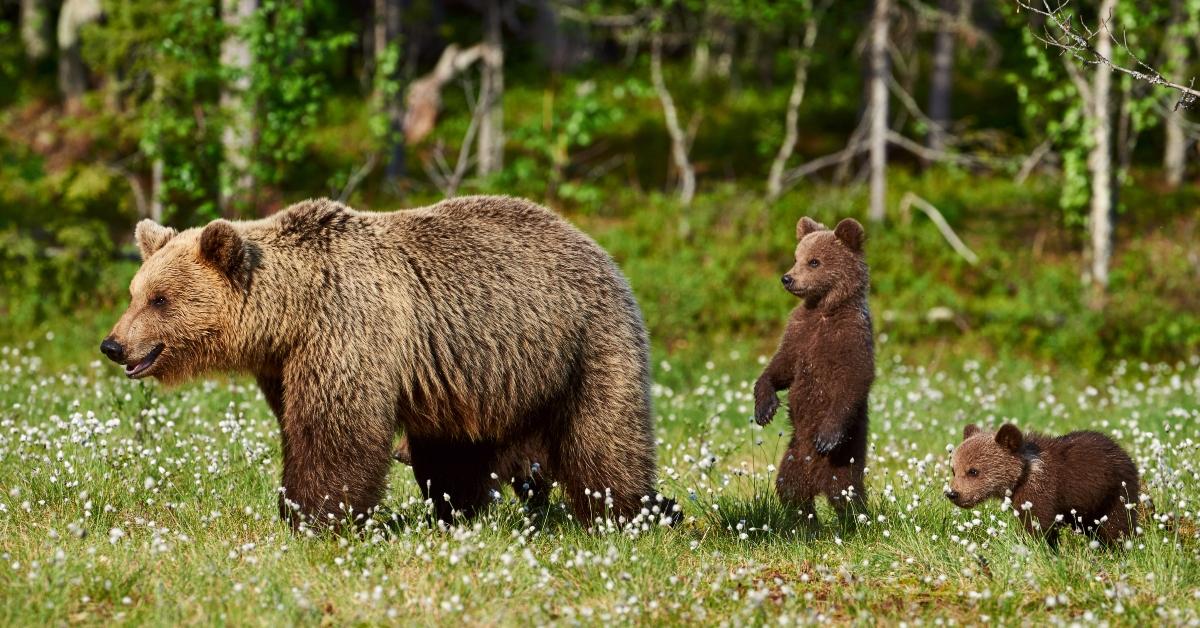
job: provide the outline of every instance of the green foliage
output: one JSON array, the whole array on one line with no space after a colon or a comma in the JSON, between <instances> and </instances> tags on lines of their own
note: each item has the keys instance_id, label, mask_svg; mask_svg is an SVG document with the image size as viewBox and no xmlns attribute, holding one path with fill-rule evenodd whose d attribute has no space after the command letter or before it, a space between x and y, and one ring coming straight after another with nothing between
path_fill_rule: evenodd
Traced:
<instances>
[{"instance_id":1,"label":"green foliage","mask_svg":"<svg viewBox=\"0 0 1200 628\"><path fill-rule=\"evenodd\" d=\"M249 72L249 88L242 101L253 113L255 139L250 161L255 178L265 184L279 183L286 175L287 167L301 160L306 150L306 131L314 127L329 89L329 74L326 67L336 53L354 42L354 33L330 31L312 25L319 12L333 8L318 0L304 0L300 2L265 0L237 35L245 39L250 47L252 63ZM239 78L233 68L225 68L225 81L232 84Z\"/></svg>"},{"instance_id":2,"label":"green foliage","mask_svg":"<svg viewBox=\"0 0 1200 628\"><path fill-rule=\"evenodd\" d=\"M110 89L122 106L117 115L126 120L127 130L147 164L161 162L163 176L159 193L164 207L164 218L178 224L205 221L218 216L218 166L221 160L219 95L221 84L219 57L223 31L215 4L202 0L170 0L165 3L115 3L109 10L104 24L90 25L83 38L85 59L114 79Z\"/></svg>"},{"instance_id":3,"label":"green foliage","mask_svg":"<svg viewBox=\"0 0 1200 628\"><path fill-rule=\"evenodd\" d=\"M24 148L0 139L0 180L5 182L0 188L0 232L0 315L8 324L25 326L50 314L57 313L115 293L120 284L111 280L115 269L109 263L115 249L108 229L110 224L122 224L133 219L127 199L127 183L103 165L79 164L59 172L45 173L41 160Z\"/></svg>"}]
</instances>

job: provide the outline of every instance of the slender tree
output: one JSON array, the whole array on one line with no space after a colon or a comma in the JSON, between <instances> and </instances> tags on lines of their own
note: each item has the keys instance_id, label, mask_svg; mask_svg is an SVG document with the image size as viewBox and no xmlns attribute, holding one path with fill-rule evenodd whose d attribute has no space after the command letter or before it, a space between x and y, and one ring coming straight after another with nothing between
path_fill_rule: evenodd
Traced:
<instances>
[{"instance_id":1,"label":"slender tree","mask_svg":"<svg viewBox=\"0 0 1200 628\"><path fill-rule=\"evenodd\" d=\"M1163 158L1164 177L1169 187L1176 188L1182 183L1186 165L1186 156L1188 141L1184 128L1184 114L1176 105L1175 98L1168 98L1166 104L1168 111L1164 117L1164 134L1165 138ZM1163 46L1166 57L1166 70L1173 73L1181 71L1187 64L1189 49L1189 42L1187 36L1187 24L1195 22L1196 17L1184 15L1184 0L1171 0L1171 15Z\"/></svg>"},{"instance_id":2,"label":"slender tree","mask_svg":"<svg viewBox=\"0 0 1200 628\"><path fill-rule=\"evenodd\" d=\"M1091 254L1089 278L1094 287L1093 306L1100 307L1109 282L1109 267L1112 250L1112 224L1115 205L1115 190L1112 159L1112 131L1111 102L1112 69L1108 64L1095 64L1090 87L1086 98L1092 145L1088 158L1088 167L1091 183L1091 192L1089 216ZM1099 36L1096 40L1096 50L1099 55L1111 59L1113 55L1112 38ZM1101 0L1098 16L1101 21L1109 19L1117 5L1117 0Z\"/></svg>"},{"instance_id":3,"label":"slender tree","mask_svg":"<svg viewBox=\"0 0 1200 628\"><path fill-rule=\"evenodd\" d=\"M400 82L399 50L402 43L403 9L402 0L374 0L374 34L372 47L375 55L374 65L376 73L375 100L381 104L386 119L385 150L387 154L387 164L385 170L385 182L393 186L406 175L404 120L405 115L403 97L404 92Z\"/></svg>"},{"instance_id":4,"label":"slender tree","mask_svg":"<svg viewBox=\"0 0 1200 628\"><path fill-rule=\"evenodd\" d=\"M57 39L59 50L59 84L68 112L78 108L82 97L87 88L87 73L82 56L81 35L84 26L97 20L102 16L102 8L99 0L66 0L60 9L57 31Z\"/></svg>"},{"instance_id":5,"label":"slender tree","mask_svg":"<svg viewBox=\"0 0 1200 628\"><path fill-rule=\"evenodd\" d=\"M220 201L222 212L229 213L235 205L247 204L254 187L254 178L250 166L250 154L255 140L253 103L246 102L245 95L250 87L250 69L253 59L250 45L240 31L258 8L258 0L222 0L222 18L227 30L221 49L221 62L230 76L221 93L221 106L228 118L222 134L224 161L222 167L222 185Z\"/></svg>"},{"instance_id":6,"label":"slender tree","mask_svg":"<svg viewBox=\"0 0 1200 628\"><path fill-rule=\"evenodd\" d=\"M50 34L50 9L47 0L21 0L20 7L20 33L27 57L33 60L44 58L49 52L51 47Z\"/></svg>"},{"instance_id":7,"label":"slender tree","mask_svg":"<svg viewBox=\"0 0 1200 628\"><path fill-rule=\"evenodd\" d=\"M484 15L484 40L483 71L480 94L481 104L486 110L479 124L477 150L477 171L479 175L484 176L500 171L503 165L504 128L503 123L504 61L502 33L502 0L486 0Z\"/></svg>"},{"instance_id":8,"label":"slender tree","mask_svg":"<svg viewBox=\"0 0 1200 628\"><path fill-rule=\"evenodd\" d=\"M871 21L871 34L869 50L870 62L869 106L866 113L869 117L870 189L869 218L875 222L883 222L886 212L886 182L888 115L888 84L890 73L888 61L888 46L891 0L876 0Z\"/></svg>"},{"instance_id":9,"label":"slender tree","mask_svg":"<svg viewBox=\"0 0 1200 628\"><path fill-rule=\"evenodd\" d=\"M933 57L933 62L927 111L930 122L927 138L927 147L934 151L944 150L946 129L950 126L951 115L951 102L954 70L956 35L956 21L963 19L969 11L971 0L941 0L939 17Z\"/></svg>"}]
</instances>

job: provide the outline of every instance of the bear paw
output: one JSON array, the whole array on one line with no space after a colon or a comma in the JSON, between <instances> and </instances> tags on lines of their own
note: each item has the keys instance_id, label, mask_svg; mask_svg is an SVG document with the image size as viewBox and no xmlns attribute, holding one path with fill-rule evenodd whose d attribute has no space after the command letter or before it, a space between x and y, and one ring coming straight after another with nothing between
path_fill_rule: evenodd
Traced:
<instances>
[{"instance_id":1,"label":"bear paw","mask_svg":"<svg viewBox=\"0 0 1200 628\"><path fill-rule=\"evenodd\" d=\"M844 442L844 434L839 432L831 433L820 432L814 436L814 446L817 452L822 455L829 454Z\"/></svg>"},{"instance_id":2,"label":"bear paw","mask_svg":"<svg viewBox=\"0 0 1200 628\"><path fill-rule=\"evenodd\" d=\"M764 426L770 423L779 407L780 403L776 396L773 393L769 398L764 400L756 405L755 414L755 420L758 425Z\"/></svg>"}]
</instances>

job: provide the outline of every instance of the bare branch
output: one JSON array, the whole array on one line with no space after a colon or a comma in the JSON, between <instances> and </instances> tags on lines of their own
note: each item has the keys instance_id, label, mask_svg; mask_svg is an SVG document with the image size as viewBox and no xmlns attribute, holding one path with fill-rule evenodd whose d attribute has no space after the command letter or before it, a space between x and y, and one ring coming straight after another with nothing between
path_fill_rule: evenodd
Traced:
<instances>
[{"instance_id":1,"label":"bare branch","mask_svg":"<svg viewBox=\"0 0 1200 628\"><path fill-rule=\"evenodd\" d=\"M905 194L900 203L900 210L902 215L907 215L911 207L915 206L927 215L942 235L956 252L972 265L978 264L979 258L957 235L950 226L938 209L926 200L910 191Z\"/></svg>"},{"instance_id":2,"label":"bare branch","mask_svg":"<svg viewBox=\"0 0 1200 628\"><path fill-rule=\"evenodd\" d=\"M662 37L656 33L652 39L651 54L651 77L653 85L663 108L667 129L671 139L672 157L674 164L680 175L680 198L684 205L690 205L695 193L695 173L688 157L688 139L684 130L680 125L677 111L672 97L664 81L662 71Z\"/></svg>"},{"instance_id":3,"label":"bare branch","mask_svg":"<svg viewBox=\"0 0 1200 628\"><path fill-rule=\"evenodd\" d=\"M769 198L773 200L781 194L783 187L783 177L784 169L794 150L798 137L798 110L804 98L809 64L811 60L811 52L816 40L819 22L818 16L814 14L806 20L803 39L800 50L796 52L795 76L792 90L790 94L785 115L785 136L770 169L767 186Z\"/></svg>"},{"instance_id":4,"label":"bare branch","mask_svg":"<svg viewBox=\"0 0 1200 628\"><path fill-rule=\"evenodd\" d=\"M348 179L346 184L338 195L337 201L342 203L346 202L355 190L374 168L378 160L378 153L372 152L368 157L363 165L355 170Z\"/></svg>"},{"instance_id":5,"label":"bare branch","mask_svg":"<svg viewBox=\"0 0 1200 628\"><path fill-rule=\"evenodd\" d=\"M1200 100L1200 92L1193 87L1168 80L1158 71L1144 63L1129 47L1126 41L1118 41L1108 26L1111 16L1101 16L1098 28L1094 32L1080 20L1076 27L1077 16L1068 11L1070 0L1064 0L1053 8L1047 0L1043 0L1040 8L1032 5L1032 0L1015 0L1019 8L1045 18L1044 35L1033 35L1048 46L1056 48L1087 65L1105 65L1111 69L1152 85L1173 89L1181 95L1176 107L1191 108ZM1123 48L1136 64L1133 68L1125 67L1114 62L1111 54L1104 54L1094 46L1092 40L1102 35Z\"/></svg>"}]
</instances>

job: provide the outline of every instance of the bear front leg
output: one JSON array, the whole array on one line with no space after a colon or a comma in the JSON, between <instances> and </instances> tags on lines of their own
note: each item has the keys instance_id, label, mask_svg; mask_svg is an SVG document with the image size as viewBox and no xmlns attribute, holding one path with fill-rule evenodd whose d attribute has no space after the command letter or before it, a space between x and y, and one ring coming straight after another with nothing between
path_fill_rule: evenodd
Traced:
<instances>
[{"instance_id":1,"label":"bear front leg","mask_svg":"<svg viewBox=\"0 0 1200 628\"><path fill-rule=\"evenodd\" d=\"M764 426L771 422L780 405L777 392L788 388L792 382L792 364L789 356L782 347L776 354L756 382L754 388L755 410L755 419L758 424Z\"/></svg>"},{"instance_id":2,"label":"bear front leg","mask_svg":"<svg viewBox=\"0 0 1200 628\"><path fill-rule=\"evenodd\" d=\"M812 432L813 444L816 452L822 455L830 454L853 438L855 428L860 423L864 425L862 437L866 438L865 429L867 410L867 400L873 374L857 373L846 376L839 380L824 385L824 395L827 402L820 407L813 407L809 411L815 426Z\"/></svg>"},{"instance_id":3,"label":"bear front leg","mask_svg":"<svg viewBox=\"0 0 1200 628\"><path fill-rule=\"evenodd\" d=\"M1023 525L1028 533L1037 538L1043 539L1052 550L1056 550L1058 545L1059 527L1052 509L1048 506L1040 504L1034 504L1025 509L1025 501L1018 503L1018 499L1024 497L1019 495L1013 498L1014 507L1017 508Z\"/></svg>"},{"instance_id":4,"label":"bear front leg","mask_svg":"<svg viewBox=\"0 0 1200 628\"><path fill-rule=\"evenodd\" d=\"M355 380L362 375L349 369L300 365L284 371L283 383L284 398L281 431L283 448L283 474L280 501L281 516L295 528L305 521L310 525L331 525L349 519L359 524L378 503L385 491L393 434L393 411L383 394L370 394L370 390L385 391L386 387Z\"/></svg>"}]
</instances>

